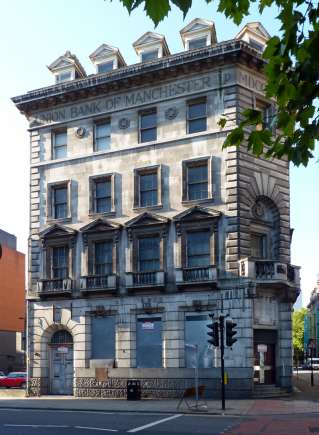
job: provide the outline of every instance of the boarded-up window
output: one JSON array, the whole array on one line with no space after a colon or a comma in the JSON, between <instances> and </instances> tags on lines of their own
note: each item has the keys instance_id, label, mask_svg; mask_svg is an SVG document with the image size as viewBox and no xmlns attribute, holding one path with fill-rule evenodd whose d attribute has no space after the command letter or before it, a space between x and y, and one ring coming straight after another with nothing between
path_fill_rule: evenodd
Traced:
<instances>
[{"instance_id":1,"label":"boarded-up window","mask_svg":"<svg viewBox=\"0 0 319 435\"><path fill-rule=\"evenodd\" d=\"M91 359L115 359L115 316L107 316L105 317L92 317L91 330L92 353Z\"/></svg>"},{"instance_id":2,"label":"boarded-up window","mask_svg":"<svg viewBox=\"0 0 319 435\"><path fill-rule=\"evenodd\" d=\"M162 323L160 317L144 317L138 319L137 324L137 333L136 341L137 353L136 360L138 368L157 368L162 367Z\"/></svg>"},{"instance_id":3,"label":"boarded-up window","mask_svg":"<svg viewBox=\"0 0 319 435\"><path fill-rule=\"evenodd\" d=\"M213 367L213 351L207 341L208 336L207 335L208 330L207 325L210 321L208 315L204 314L195 315L190 314L186 315L185 324L185 351L186 367L191 368L196 368L196 350L193 345L198 345L198 368L208 368Z\"/></svg>"}]
</instances>

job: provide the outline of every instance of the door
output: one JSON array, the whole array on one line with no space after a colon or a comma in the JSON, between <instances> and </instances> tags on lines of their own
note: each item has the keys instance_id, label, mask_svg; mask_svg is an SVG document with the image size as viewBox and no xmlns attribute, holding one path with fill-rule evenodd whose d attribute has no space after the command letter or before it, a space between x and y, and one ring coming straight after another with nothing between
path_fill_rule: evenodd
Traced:
<instances>
[{"instance_id":1,"label":"door","mask_svg":"<svg viewBox=\"0 0 319 435\"><path fill-rule=\"evenodd\" d=\"M61 346L52 346L50 350L51 357L50 372L51 390L51 394L62 395L73 395L73 346L67 345Z\"/></svg>"},{"instance_id":2,"label":"door","mask_svg":"<svg viewBox=\"0 0 319 435\"><path fill-rule=\"evenodd\" d=\"M275 376L275 344L266 343L255 343L254 348L254 356L255 360L254 367L254 382L258 384L275 384L276 381Z\"/></svg>"}]
</instances>

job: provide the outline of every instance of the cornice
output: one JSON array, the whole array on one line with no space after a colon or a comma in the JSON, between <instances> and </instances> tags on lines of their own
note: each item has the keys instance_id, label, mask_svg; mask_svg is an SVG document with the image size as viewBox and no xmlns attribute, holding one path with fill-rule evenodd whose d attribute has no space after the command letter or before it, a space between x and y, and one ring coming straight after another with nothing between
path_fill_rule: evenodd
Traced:
<instances>
[{"instance_id":1,"label":"cornice","mask_svg":"<svg viewBox=\"0 0 319 435\"><path fill-rule=\"evenodd\" d=\"M102 93L114 92L119 89L123 90L145 84L146 79L150 84L171 76L176 77L181 74L187 73L191 67L193 73L194 69L200 71L214 67L236 62L248 65L253 69L260 71L265 63L260 53L243 40L230 40L211 46L167 56L147 63L140 63L125 67L103 74L93 74L87 77L34 90L19 96L13 97L12 101L23 114L28 115L33 112L69 102L96 96Z\"/></svg>"}]
</instances>

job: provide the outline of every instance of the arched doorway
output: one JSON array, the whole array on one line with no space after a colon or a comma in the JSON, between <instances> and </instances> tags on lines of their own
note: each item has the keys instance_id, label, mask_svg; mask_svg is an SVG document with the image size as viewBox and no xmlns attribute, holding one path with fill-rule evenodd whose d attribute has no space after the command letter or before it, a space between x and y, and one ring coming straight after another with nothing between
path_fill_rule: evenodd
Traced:
<instances>
[{"instance_id":1,"label":"arched doorway","mask_svg":"<svg viewBox=\"0 0 319 435\"><path fill-rule=\"evenodd\" d=\"M49 345L50 363L50 390L51 394L64 395L73 395L73 339L71 334L65 330L59 330L52 335Z\"/></svg>"}]
</instances>

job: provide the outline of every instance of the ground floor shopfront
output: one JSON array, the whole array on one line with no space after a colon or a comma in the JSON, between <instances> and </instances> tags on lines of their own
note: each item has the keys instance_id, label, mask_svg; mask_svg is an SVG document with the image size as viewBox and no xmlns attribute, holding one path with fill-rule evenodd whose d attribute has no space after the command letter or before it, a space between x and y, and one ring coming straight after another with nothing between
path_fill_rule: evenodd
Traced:
<instances>
[{"instance_id":1,"label":"ground floor shopfront","mask_svg":"<svg viewBox=\"0 0 319 435\"><path fill-rule=\"evenodd\" d=\"M251 397L255 383L276 384L287 389L291 387L292 364L291 343L291 316L292 302L283 297L279 289L257 289L249 285L228 285L212 291L187 292L141 296L137 295L120 297L67 299L29 302L28 352L29 356L29 391L30 395L53 394L72 394L78 397L126 397L126 380L137 379L141 381L142 397L179 397L184 389L194 385L194 369L198 360L200 383L205 385L207 397L218 396L220 387L220 360L219 349L211 348L207 342L208 313L214 313L217 318L221 312L230 316L237 325L237 342L225 351L225 365L228 376L228 397Z\"/></svg>"}]
</instances>

